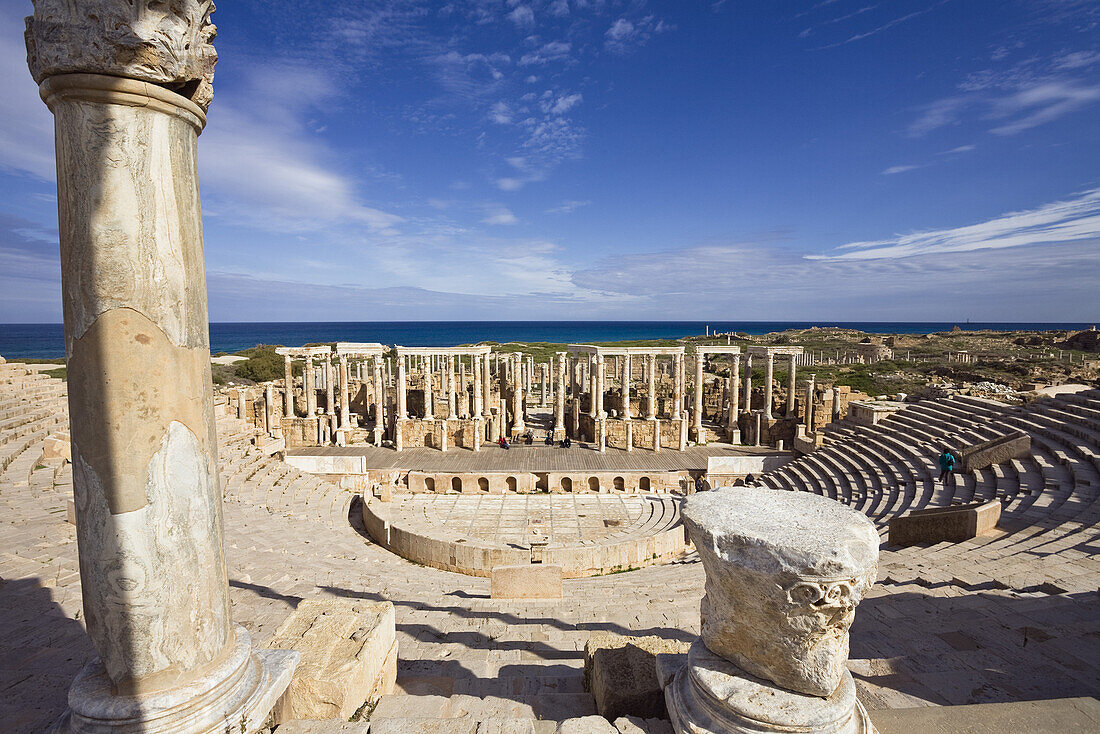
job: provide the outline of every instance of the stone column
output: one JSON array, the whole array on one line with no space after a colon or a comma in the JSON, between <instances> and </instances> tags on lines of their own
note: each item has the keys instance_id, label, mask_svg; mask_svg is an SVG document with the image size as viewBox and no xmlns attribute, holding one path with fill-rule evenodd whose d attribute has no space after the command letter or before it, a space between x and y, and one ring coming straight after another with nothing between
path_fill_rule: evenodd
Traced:
<instances>
[{"instance_id":1,"label":"stone column","mask_svg":"<svg viewBox=\"0 0 1100 734\"><path fill-rule=\"evenodd\" d=\"M488 419L492 416L492 376L490 373L490 367L489 363L490 355L486 355L482 367L482 382L483 398L484 404L482 408L483 415Z\"/></svg>"},{"instance_id":2,"label":"stone column","mask_svg":"<svg viewBox=\"0 0 1100 734\"><path fill-rule=\"evenodd\" d=\"M808 431L813 431L814 421L814 401L815 383L816 373L811 373L807 382L805 408L805 424Z\"/></svg>"},{"instance_id":3,"label":"stone column","mask_svg":"<svg viewBox=\"0 0 1100 734\"><path fill-rule=\"evenodd\" d=\"M696 442L702 444L703 440L702 418L703 412L703 386L704 374L705 354L696 349L695 358L695 381L693 393L692 430Z\"/></svg>"},{"instance_id":4,"label":"stone column","mask_svg":"<svg viewBox=\"0 0 1100 734\"><path fill-rule=\"evenodd\" d=\"M385 429L385 391L383 377L383 366L381 357L373 357L373 378L375 422L374 427L374 444L381 447Z\"/></svg>"},{"instance_id":5,"label":"stone column","mask_svg":"<svg viewBox=\"0 0 1100 734\"><path fill-rule=\"evenodd\" d=\"M444 357L445 364L446 376L447 404L447 419L453 419L457 417L456 402L456 391L454 361L454 356L449 354Z\"/></svg>"},{"instance_id":6,"label":"stone column","mask_svg":"<svg viewBox=\"0 0 1100 734\"><path fill-rule=\"evenodd\" d=\"M605 359L601 356L597 354L596 363L596 394L597 416L602 418L606 415L604 403L605 383Z\"/></svg>"},{"instance_id":7,"label":"stone column","mask_svg":"<svg viewBox=\"0 0 1100 734\"><path fill-rule=\"evenodd\" d=\"M788 374L787 387L786 414L787 418L794 417L795 412L796 378L796 355L792 354L788 356Z\"/></svg>"},{"instance_id":8,"label":"stone column","mask_svg":"<svg viewBox=\"0 0 1100 734\"><path fill-rule=\"evenodd\" d=\"M315 374L312 355L308 355L305 359L303 373L303 382L306 401L306 416L312 419L315 415L317 410L317 400Z\"/></svg>"},{"instance_id":9,"label":"stone column","mask_svg":"<svg viewBox=\"0 0 1100 734\"><path fill-rule=\"evenodd\" d=\"M265 384L264 429L269 436L274 434L274 416L275 408L274 404L275 400L274 387L272 383Z\"/></svg>"},{"instance_id":10,"label":"stone column","mask_svg":"<svg viewBox=\"0 0 1100 734\"><path fill-rule=\"evenodd\" d=\"M739 417L740 385L740 354L734 354L731 368L729 410L727 429L731 442L740 443Z\"/></svg>"},{"instance_id":11,"label":"stone column","mask_svg":"<svg viewBox=\"0 0 1100 734\"><path fill-rule=\"evenodd\" d=\"M622 359L621 388L621 411L623 420L631 421L632 417L630 398L631 368L631 355L627 354Z\"/></svg>"},{"instance_id":12,"label":"stone column","mask_svg":"<svg viewBox=\"0 0 1100 734\"><path fill-rule=\"evenodd\" d=\"M467 390L466 362L460 355L458 358L459 372L457 392L459 396L458 402L459 417L464 419L470 417L470 396Z\"/></svg>"},{"instance_id":13,"label":"stone column","mask_svg":"<svg viewBox=\"0 0 1100 734\"><path fill-rule=\"evenodd\" d=\"M673 399L670 414L670 419L677 420L682 418L683 402L683 386L682 382L683 364L683 354L677 354L674 356L673 393Z\"/></svg>"},{"instance_id":14,"label":"stone column","mask_svg":"<svg viewBox=\"0 0 1100 734\"><path fill-rule=\"evenodd\" d=\"M743 408L744 412L749 413L752 409L751 405L752 393L752 354L746 354L745 363L744 390L744 397Z\"/></svg>"},{"instance_id":15,"label":"stone column","mask_svg":"<svg viewBox=\"0 0 1100 734\"><path fill-rule=\"evenodd\" d=\"M424 381L423 386L424 420L434 420L434 401L433 376L429 360L425 359L422 362L422 370Z\"/></svg>"},{"instance_id":16,"label":"stone column","mask_svg":"<svg viewBox=\"0 0 1100 734\"><path fill-rule=\"evenodd\" d=\"M61 3L38 0L26 32L29 64L42 98L54 115L60 250L76 524L84 619L97 656L78 674L69 693L62 731L220 731L226 720L248 732L258 729L289 681L298 653L253 650L247 632L232 623L223 546L221 491L218 473L196 148L210 98L214 60L208 3L185 0L161 6L118 2Z\"/></svg>"},{"instance_id":17,"label":"stone column","mask_svg":"<svg viewBox=\"0 0 1100 734\"><path fill-rule=\"evenodd\" d=\"M284 380L285 384L284 407L286 418L295 418L294 397L294 390L292 364L291 356L284 356Z\"/></svg>"},{"instance_id":18,"label":"stone column","mask_svg":"<svg viewBox=\"0 0 1100 734\"><path fill-rule=\"evenodd\" d=\"M690 648L683 666L672 655L659 658L657 669L674 732L805 732L811 734L871 734L875 730L858 699L848 666L849 633L856 607L874 583L877 571L879 536L865 515L827 498L809 493L742 487L691 495L685 500L682 516L688 535L698 552L706 575L706 594L701 604L701 635Z\"/></svg>"},{"instance_id":19,"label":"stone column","mask_svg":"<svg viewBox=\"0 0 1100 734\"><path fill-rule=\"evenodd\" d=\"M765 419L772 419L772 414L773 382L774 356L769 350L765 363L764 390L764 415Z\"/></svg>"},{"instance_id":20,"label":"stone column","mask_svg":"<svg viewBox=\"0 0 1100 734\"><path fill-rule=\"evenodd\" d=\"M326 396L326 414L330 416L335 416L335 390L334 381L332 378L332 370L331 355L325 354L323 364L323 373L325 382Z\"/></svg>"},{"instance_id":21,"label":"stone column","mask_svg":"<svg viewBox=\"0 0 1100 734\"><path fill-rule=\"evenodd\" d=\"M566 384L565 380L566 362L566 356L564 352L558 352L556 356L556 367L555 372L556 386L554 406L554 423L553 434L556 440L564 438L565 432L564 416L565 410L565 398Z\"/></svg>"},{"instance_id":22,"label":"stone column","mask_svg":"<svg viewBox=\"0 0 1100 734\"><path fill-rule=\"evenodd\" d=\"M598 406L597 393L598 388L597 384L596 355L590 354L588 362L589 366L589 372L588 381L590 400L590 413L593 418L597 417L599 408Z\"/></svg>"},{"instance_id":23,"label":"stone column","mask_svg":"<svg viewBox=\"0 0 1100 734\"><path fill-rule=\"evenodd\" d=\"M350 398L349 375L348 361L346 355L339 355L338 360L338 367L340 394L340 422L339 424L342 429L348 429L351 423L350 412Z\"/></svg>"},{"instance_id":24,"label":"stone column","mask_svg":"<svg viewBox=\"0 0 1100 734\"><path fill-rule=\"evenodd\" d=\"M236 392L236 408L237 418L241 420L247 419L247 413L246 390L243 388L238 388Z\"/></svg>"},{"instance_id":25,"label":"stone column","mask_svg":"<svg viewBox=\"0 0 1100 734\"><path fill-rule=\"evenodd\" d=\"M762 439L761 435L762 431L762 422L763 410L758 410L753 413L755 421L754 441L753 446L760 446L762 443Z\"/></svg>"},{"instance_id":26,"label":"stone column","mask_svg":"<svg viewBox=\"0 0 1100 734\"><path fill-rule=\"evenodd\" d=\"M549 380L549 363L539 363L540 383L540 406L547 406L547 391Z\"/></svg>"},{"instance_id":27,"label":"stone column","mask_svg":"<svg viewBox=\"0 0 1100 734\"><path fill-rule=\"evenodd\" d=\"M526 429L524 419L523 396L523 359L522 355L516 355L514 359L513 368L512 396L513 406L513 415L512 434L517 435L522 434Z\"/></svg>"},{"instance_id":28,"label":"stone column","mask_svg":"<svg viewBox=\"0 0 1100 734\"><path fill-rule=\"evenodd\" d=\"M407 376L406 357L403 355L397 357L397 414L396 418L399 422L407 417Z\"/></svg>"},{"instance_id":29,"label":"stone column","mask_svg":"<svg viewBox=\"0 0 1100 734\"><path fill-rule=\"evenodd\" d=\"M647 412L646 416L647 420L656 420L656 355L647 355Z\"/></svg>"}]
</instances>

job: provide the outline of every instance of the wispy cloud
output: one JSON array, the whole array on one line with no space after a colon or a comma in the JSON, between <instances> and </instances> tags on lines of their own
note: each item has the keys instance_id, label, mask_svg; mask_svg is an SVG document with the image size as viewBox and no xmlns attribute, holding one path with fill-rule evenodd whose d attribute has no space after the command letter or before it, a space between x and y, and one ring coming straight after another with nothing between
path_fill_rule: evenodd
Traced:
<instances>
[{"instance_id":1,"label":"wispy cloud","mask_svg":"<svg viewBox=\"0 0 1100 734\"><path fill-rule=\"evenodd\" d=\"M940 0L921 10L914 11L880 24L868 30L854 34L842 40L819 47L813 50L822 50L836 48L871 37L928 13L950 0ZM873 10L876 6L871 6L842 17L835 20L843 20Z\"/></svg>"},{"instance_id":2,"label":"wispy cloud","mask_svg":"<svg viewBox=\"0 0 1100 734\"><path fill-rule=\"evenodd\" d=\"M1088 86L1079 86L1068 82L1052 81L1023 89L1009 96L995 101L992 116L996 118L1016 118L992 129L993 133L1000 135L1013 135L1052 121L1076 110L1100 100L1100 85Z\"/></svg>"},{"instance_id":3,"label":"wispy cloud","mask_svg":"<svg viewBox=\"0 0 1100 734\"><path fill-rule=\"evenodd\" d=\"M651 15L643 17L632 20L624 16L617 18L605 32L605 48L613 53L624 54L635 48L642 46L653 36L673 29L671 26Z\"/></svg>"},{"instance_id":4,"label":"wispy cloud","mask_svg":"<svg viewBox=\"0 0 1100 734\"><path fill-rule=\"evenodd\" d=\"M556 206L546 210L546 214L570 213L581 207L589 205L591 201L571 200L567 200Z\"/></svg>"},{"instance_id":5,"label":"wispy cloud","mask_svg":"<svg viewBox=\"0 0 1100 734\"><path fill-rule=\"evenodd\" d=\"M910 171L924 167L926 164L910 164L908 165L897 165L889 167L882 171L882 175L893 175Z\"/></svg>"},{"instance_id":6,"label":"wispy cloud","mask_svg":"<svg viewBox=\"0 0 1100 734\"><path fill-rule=\"evenodd\" d=\"M503 206L495 205L488 208L486 216L481 222L491 225L513 225L518 223L519 219L512 212Z\"/></svg>"},{"instance_id":7,"label":"wispy cloud","mask_svg":"<svg viewBox=\"0 0 1100 734\"><path fill-rule=\"evenodd\" d=\"M200 173L205 199L212 215L265 229L307 231L341 226L362 227L383 234L394 234L402 218L365 203L357 192L357 181L350 172L342 172L337 153L320 142L306 124L313 108L334 96L337 90L331 81L313 67L286 64L255 69L245 90L223 93L199 143Z\"/></svg>"},{"instance_id":8,"label":"wispy cloud","mask_svg":"<svg viewBox=\"0 0 1100 734\"><path fill-rule=\"evenodd\" d=\"M919 256L1053 244L1100 238L1100 188L1084 191L1073 198L1044 205L1035 209L1009 213L974 225L913 233L876 241L847 243L826 254L805 256L812 260L866 260L907 258Z\"/></svg>"}]
</instances>

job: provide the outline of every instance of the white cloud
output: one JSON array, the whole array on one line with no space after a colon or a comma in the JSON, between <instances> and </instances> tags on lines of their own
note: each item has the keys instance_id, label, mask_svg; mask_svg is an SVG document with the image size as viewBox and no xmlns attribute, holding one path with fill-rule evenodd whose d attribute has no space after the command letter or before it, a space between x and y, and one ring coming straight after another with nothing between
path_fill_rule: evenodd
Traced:
<instances>
[{"instance_id":1,"label":"white cloud","mask_svg":"<svg viewBox=\"0 0 1100 734\"><path fill-rule=\"evenodd\" d=\"M497 179L496 184L499 189L503 191L515 191L521 189L525 182L522 180L512 177L504 177Z\"/></svg>"},{"instance_id":2,"label":"white cloud","mask_svg":"<svg viewBox=\"0 0 1100 734\"><path fill-rule=\"evenodd\" d=\"M329 80L309 66L278 65L254 70L247 89L240 92L223 92L199 142L200 174L205 204L212 215L273 231L303 231L337 227L363 227L380 234L393 235L402 218L366 204L357 193L357 181L340 170L339 154L320 143L304 123L314 108L336 92Z\"/></svg>"},{"instance_id":3,"label":"white cloud","mask_svg":"<svg viewBox=\"0 0 1100 734\"><path fill-rule=\"evenodd\" d=\"M551 62L564 60L568 58L572 48L571 42L557 41L552 41L545 44L535 51L523 55L518 62L521 66L550 64Z\"/></svg>"},{"instance_id":4,"label":"white cloud","mask_svg":"<svg viewBox=\"0 0 1100 734\"><path fill-rule=\"evenodd\" d=\"M549 5L547 9L550 14L556 17L565 17L569 15L569 6L567 0L553 0L553 2Z\"/></svg>"},{"instance_id":5,"label":"white cloud","mask_svg":"<svg viewBox=\"0 0 1100 734\"><path fill-rule=\"evenodd\" d=\"M882 171L882 175L893 175L925 167L923 164L911 164L909 165L897 165L889 167Z\"/></svg>"},{"instance_id":6,"label":"white cloud","mask_svg":"<svg viewBox=\"0 0 1100 734\"><path fill-rule=\"evenodd\" d=\"M632 21L624 16L616 19L605 33L605 48L614 53L624 54L634 48L642 46L655 34L663 33L674 28L651 15Z\"/></svg>"},{"instance_id":7,"label":"white cloud","mask_svg":"<svg viewBox=\"0 0 1100 734\"><path fill-rule=\"evenodd\" d=\"M969 144L965 145L962 145L946 151L941 152L940 155L945 155L958 154L974 150L977 146L973 144Z\"/></svg>"},{"instance_id":8,"label":"white cloud","mask_svg":"<svg viewBox=\"0 0 1100 734\"><path fill-rule=\"evenodd\" d=\"M1011 248L1100 239L1100 187L1082 193L1071 199L1050 203L1035 209L1008 213L996 218L969 226L913 233L877 241L848 243L827 254L806 256L813 260L854 260L893 259L981 250Z\"/></svg>"},{"instance_id":9,"label":"white cloud","mask_svg":"<svg viewBox=\"0 0 1100 734\"><path fill-rule=\"evenodd\" d=\"M496 206L488 208L487 215L481 222L491 225L513 225L519 222L518 218L509 210L501 206Z\"/></svg>"},{"instance_id":10,"label":"white cloud","mask_svg":"<svg viewBox=\"0 0 1100 734\"><path fill-rule=\"evenodd\" d=\"M577 105L583 100L582 94L578 93L557 97L547 111L551 114L556 115L563 115Z\"/></svg>"},{"instance_id":11,"label":"white cloud","mask_svg":"<svg viewBox=\"0 0 1100 734\"><path fill-rule=\"evenodd\" d=\"M498 124L509 124L513 121L512 112L508 104L502 101L495 102L490 110L489 115L490 120Z\"/></svg>"},{"instance_id":12,"label":"white cloud","mask_svg":"<svg viewBox=\"0 0 1100 734\"><path fill-rule=\"evenodd\" d=\"M546 214L565 213L570 213L581 207L589 205L591 201L567 200L556 206L546 210Z\"/></svg>"},{"instance_id":13,"label":"white cloud","mask_svg":"<svg viewBox=\"0 0 1100 734\"><path fill-rule=\"evenodd\" d=\"M1053 63L1055 68L1063 70L1072 70L1086 67L1096 63L1100 62L1100 53L1093 51L1078 51L1065 54L1055 59Z\"/></svg>"},{"instance_id":14,"label":"white cloud","mask_svg":"<svg viewBox=\"0 0 1100 734\"><path fill-rule=\"evenodd\" d=\"M991 129L997 135L1013 135L1054 120L1076 110L1100 100L1100 85L1084 87L1061 81L1053 81L1024 88L1005 98L996 101L992 117L1010 117L1023 114L1012 121Z\"/></svg>"},{"instance_id":15,"label":"white cloud","mask_svg":"<svg viewBox=\"0 0 1100 734\"><path fill-rule=\"evenodd\" d=\"M510 12L507 16L518 28L530 28L534 26L535 22L535 17L531 8L524 5L519 5Z\"/></svg>"}]
</instances>

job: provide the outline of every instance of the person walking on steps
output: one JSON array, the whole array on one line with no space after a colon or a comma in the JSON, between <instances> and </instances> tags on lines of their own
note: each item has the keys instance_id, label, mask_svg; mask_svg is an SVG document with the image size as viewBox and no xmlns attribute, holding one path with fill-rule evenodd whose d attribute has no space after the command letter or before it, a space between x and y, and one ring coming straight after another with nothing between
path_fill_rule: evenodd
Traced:
<instances>
[{"instance_id":1,"label":"person walking on steps","mask_svg":"<svg viewBox=\"0 0 1100 734\"><path fill-rule=\"evenodd\" d=\"M952 479L956 461L954 456L946 447L939 456L938 461L941 471L939 478L945 489Z\"/></svg>"}]
</instances>

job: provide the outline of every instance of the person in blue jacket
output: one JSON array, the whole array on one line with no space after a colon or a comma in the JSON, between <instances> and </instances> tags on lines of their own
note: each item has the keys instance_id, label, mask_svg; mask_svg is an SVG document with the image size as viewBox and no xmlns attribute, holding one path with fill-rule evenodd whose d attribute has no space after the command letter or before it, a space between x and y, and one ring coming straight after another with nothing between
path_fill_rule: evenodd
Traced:
<instances>
[{"instance_id":1,"label":"person in blue jacket","mask_svg":"<svg viewBox=\"0 0 1100 734\"><path fill-rule=\"evenodd\" d=\"M945 488L947 487L949 481L951 481L956 462L955 457L949 450L945 448L939 457L938 461L941 471L939 478Z\"/></svg>"}]
</instances>

